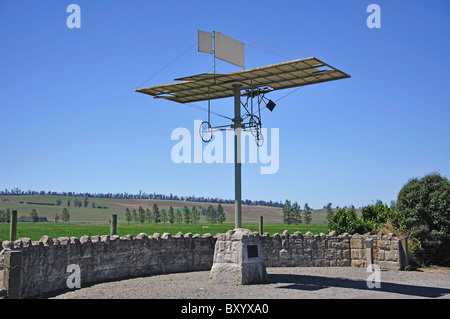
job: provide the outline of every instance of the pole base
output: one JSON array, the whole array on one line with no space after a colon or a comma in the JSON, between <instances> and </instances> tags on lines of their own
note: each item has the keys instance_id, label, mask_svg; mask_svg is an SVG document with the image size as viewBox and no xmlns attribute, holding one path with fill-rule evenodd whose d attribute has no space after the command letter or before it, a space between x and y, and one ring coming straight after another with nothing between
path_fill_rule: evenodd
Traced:
<instances>
[{"instance_id":1,"label":"pole base","mask_svg":"<svg viewBox=\"0 0 450 319\"><path fill-rule=\"evenodd\" d=\"M209 282L212 284L216 283L241 285L254 284L259 284L267 282L267 273L262 252L262 248L259 235L247 229L239 228L229 231L225 234L217 234L217 240L215 245L215 249L213 265L211 269Z\"/></svg>"}]
</instances>

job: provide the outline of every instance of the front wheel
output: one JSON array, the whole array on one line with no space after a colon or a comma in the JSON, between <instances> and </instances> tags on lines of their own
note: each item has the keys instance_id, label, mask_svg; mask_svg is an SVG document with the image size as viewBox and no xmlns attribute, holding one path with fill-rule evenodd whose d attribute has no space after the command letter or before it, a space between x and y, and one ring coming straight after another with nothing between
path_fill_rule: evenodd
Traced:
<instances>
[{"instance_id":1,"label":"front wheel","mask_svg":"<svg viewBox=\"0 0 450 319\"><path fill-rule=\"evenodd\" d=\"M199 129L200 136L203 142L207 143L210 142L213 136L213 133L212 128L209 122L205 121L203 121L200 126Z\"/></svg>"}]
</instances>

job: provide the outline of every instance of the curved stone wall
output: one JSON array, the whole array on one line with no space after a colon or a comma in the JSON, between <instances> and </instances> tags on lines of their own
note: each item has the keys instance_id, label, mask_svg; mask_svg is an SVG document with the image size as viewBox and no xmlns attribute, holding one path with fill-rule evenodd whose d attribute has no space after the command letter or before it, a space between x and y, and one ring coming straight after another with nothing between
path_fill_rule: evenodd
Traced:
<instances>
[{"instance_id":1,"label":"curved stone wall","mask_svg":"<svg viewBox=\"0 0 450 319\"><path fill-rule=\"evenodd\" d=\"M204 271L212 268L216 238L209 234L203 236L179 233L173 236L167 233L161 235L157 233L151 236L141 233L135 237L128 235L123 237L115 236L84 236L79 239L74 237L61 237L55 240L45 235L38 241L22 238L13 242L6 241L0 244L0 275L3 279L3 285L0 279L0 288L10 282L9 273L6 268L15 270L14 281L21 299L67 288L67 280L71 274L69 265L79 266L81 286L89 284L127 278L179 272ZM373 263L383 268L402 270L407 264L407 247L405 238L401 240L393 234L364 235L354 234L335 235L336 233L313 235L310 231L305 234L297 232L291 235L287 231L271 236L267 233L260 236L264 260L266 267L341 267L345 266L366 267L368 254L373 255ZM4 256L12 251L21 254L18 265L6 265ZM364 241L368 238L372 238L373 246L369 251Z\"/></svg>"}]
</instances>

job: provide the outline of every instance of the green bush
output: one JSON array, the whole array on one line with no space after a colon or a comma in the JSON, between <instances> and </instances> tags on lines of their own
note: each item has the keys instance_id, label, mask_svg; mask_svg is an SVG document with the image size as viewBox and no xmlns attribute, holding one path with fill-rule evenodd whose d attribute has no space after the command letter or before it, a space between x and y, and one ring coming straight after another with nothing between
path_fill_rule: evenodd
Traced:
<instances>
[{"instance_id":1,"label":"green bush","mask_svg":"<svg viewBox=\"0 0 450 319\"><path fill-rule=\"evenodd\" d=\"M394 205L389 206L378 199L377 202L373 205L364 206L361 211L361 218L363 223L368 227L370 232L375 233L388 224L392 225L395 230L404 232L404 215L398 211Z\"/></svg>"},{"instance_id":2,"label":"green bush","mask_svg":"<svg viewBox=\"0 0 450 319\"><path fill-rule=\"evenodd\" d=\"M370 231L369 225L365 224L363 220L357 216L355 208L353 206L349 208L345 207L338 210L338 211L328 218L328 225L329 231L336 231L338 235L340 234L347 233L351 234L358 233L362 234Z\"/></svg>"},{"instance_id":3,"label":"green bush","mask_svg":"<svg viewBox=\"0 0 450 319\"><path fill-rule=\"evenodd\" d=\"M414 178L409 180L403 187L398 194L397 205L398 212L403 214L405 227L409 231L410 237L416 239L416 248L415 255L421 263L428 264L432 263L450 265L450 182L446 177L442 177L439 173L432 173L420 179Z\"/></svg>"},{"instance_id":4,"label":"green bush","mask_svg":"<svg viewBox=\"0 0 450 319\"><path fill-rule=\"evenodd\" d=\"M402 214L398 213L393 205L390 207L379 200L373 205L368 205L363 207L361 211L361 217L358 217L354 207L348 208L343 208L339 210L333 215L328 218L328 225L330 231L334 230L339 234L346 232L351 234L356 233L362 234L367 232L376 233L388 223L392 225L395 229L400 230L402 229L404 224Z\"/></svg>"}]
</instances>

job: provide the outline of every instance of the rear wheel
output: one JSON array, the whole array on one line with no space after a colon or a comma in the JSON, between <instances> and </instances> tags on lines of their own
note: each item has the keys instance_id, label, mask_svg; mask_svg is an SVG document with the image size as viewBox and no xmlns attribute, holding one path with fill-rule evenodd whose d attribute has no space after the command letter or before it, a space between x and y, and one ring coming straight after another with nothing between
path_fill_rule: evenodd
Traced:
<instances>
[{"instance_id":1,"label":"rear wheel","mask_svg":"<svg viewBox=\"0 0 450 319\"><path fill-rule=\"evenodd\" d=\"M255 115L251 115L250 117L249 124L249 128L252 135L256 138L261 127L261 122L259 118Z\"/></svg>"},{"instance_id":2,"label":"rear wheel","mask_svg":"<svg viewBox=\"0 0 450 319\"><path fill-rule=\"evenodd\" d=\"M255 140L258 147L261 147L264 143L264 138L260 129L259 128L255 137Z\"/></svg>"}]
</instances>

